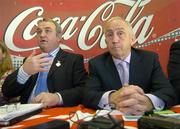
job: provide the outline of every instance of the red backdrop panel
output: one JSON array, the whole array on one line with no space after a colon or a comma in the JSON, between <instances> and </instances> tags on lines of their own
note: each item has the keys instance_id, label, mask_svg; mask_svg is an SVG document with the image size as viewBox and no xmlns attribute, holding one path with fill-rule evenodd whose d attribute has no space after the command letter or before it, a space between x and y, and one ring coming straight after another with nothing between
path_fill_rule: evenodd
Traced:
<instances>
[{"instance_id":1,"label":"red backdrop panel","mask_svg":"<svg viewBox=\"0 0 180 129\"><path fill-rule=\"evenodd\" d=\"M179 16L180 8L180 0L135 0L98 0L94 1L84 0L40 0L36 1L22 0L2 0L0 2L0 39L3 39L8 47L13 58L14 64L18 66L22 61L23 57L28 56L34 49L39 50L36 41L34 30L37 21L43 17L48 17L56 19L61 25L63 30L63 39L64 39L60 45L63 49L77 53L83 54L85 58L85 63L91 58L106 51L106 46L103 33L102 26L104 22L113 16L122 16L132 24L135 33L138 41L134 45L134 47L153 51L159 54L161 64L165 73L169 55L169 48L172 42L179 39L180 31L180 14Z\"/></svg>"}]
</instances>

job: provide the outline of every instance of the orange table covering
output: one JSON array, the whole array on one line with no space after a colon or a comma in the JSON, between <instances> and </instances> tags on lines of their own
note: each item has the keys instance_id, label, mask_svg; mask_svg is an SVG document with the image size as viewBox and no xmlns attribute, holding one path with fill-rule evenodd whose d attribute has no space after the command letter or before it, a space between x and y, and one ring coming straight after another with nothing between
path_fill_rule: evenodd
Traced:
<instances>
[{"instance_id":1,"label":"orange table covering","mask_svg":"<svg viewBox=\"0 0 180 129\"><path fill-rule=\"evenodd\" d=\"M18 127L12 129L20 129L35 125L39 124L53 120L52 117L55 117L61 115L67 115L71 113L71 112L75 112L79 110L84 113L88 112L89 113L94 114L95 112L95 110L90 109L86 108L82 105L77 105L79 106L71 107L60 107L48 109L44 109L39 115L44 115L44 117L34 119L30 120L20 121L22 122L17 123L14 125L12 126L16 126ZM135 121L128 121L124 122L125 127L126 126L130 126L137 127L137 122ZM176 106L172 107L172 110L176 112L180 113L180 105L178 106ZM72 124L74 125L70 128L73 129L77 129L77 125L76 124ZM68 119L63 119L66 120Z\"/></svg>"}]
</instances>

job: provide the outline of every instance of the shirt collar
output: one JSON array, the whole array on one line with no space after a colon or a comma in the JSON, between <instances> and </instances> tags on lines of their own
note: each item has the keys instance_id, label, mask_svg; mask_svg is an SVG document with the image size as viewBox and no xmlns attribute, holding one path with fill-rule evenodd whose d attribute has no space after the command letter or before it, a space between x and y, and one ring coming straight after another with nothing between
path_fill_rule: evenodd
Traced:
<instances>
[{"instance_id":1,"label":"shirt collar","mask_svg":"<svg viewBox=\"0 0 180 129\"><path fill-rule=\"evenodd\" d=\"M126 63L130 64L131 52L130 53L124 60L122 60L118 59L112 56L112 58L116 66L120 63L124 62L128 62Z\"/></svg>"},{"instance_id":2,"label":"shirt collar","mask_svg":"<svg viewBox=\"0 0 180 129\"><path fill-rule=\"evenodd\" d=\"M55 57L58 52L60 49L59 47L58 47L47 54L52 55L50 56Z\"/></svg>"}]
</instances>

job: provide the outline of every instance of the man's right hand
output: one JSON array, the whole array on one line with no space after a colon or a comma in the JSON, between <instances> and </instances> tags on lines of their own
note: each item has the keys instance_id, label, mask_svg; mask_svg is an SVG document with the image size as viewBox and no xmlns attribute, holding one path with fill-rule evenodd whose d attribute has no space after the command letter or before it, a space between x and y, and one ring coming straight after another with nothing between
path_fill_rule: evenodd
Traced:
<instances>
[{"instance_id":1,"label":"man's right hand","mask_svg":"<svg viewBox=\"0 0 180 129\"><path fill-rule=\"evenodd\" d=\"M48 57L48 54L46 53L42 53L38 55L35 55L36 53L34 50L31 55L26 59L23 65L23 69L25 73L26 72L28 75L32 75L42 71L48 71L49 69L49 67L52 63L52 58Z\"/></svg>"}]
</instances>

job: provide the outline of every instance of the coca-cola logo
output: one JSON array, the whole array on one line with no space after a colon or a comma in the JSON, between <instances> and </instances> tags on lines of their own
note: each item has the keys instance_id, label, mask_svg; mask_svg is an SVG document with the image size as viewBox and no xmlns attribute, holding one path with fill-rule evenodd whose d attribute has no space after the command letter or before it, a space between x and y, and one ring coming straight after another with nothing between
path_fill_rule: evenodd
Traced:
<instances>
[{"instance_id":1,"label":"coca-cola logo","mask_svg":"<svg viewBox=\"0 0 180 129\"><path fill-rule=\"evenodd\" d=\"M149 37L152 33L154 29L154 27L150 25L153 19L154 14L152 14L145 16L140 16L143 11L146 5L150 3L151 0L136 0L138 1L130 0L116 0L112 1L108 1L104 3L95 9L90 15L84 16L73 16L75 17L70 16L65 19L62 22L61 17L54 17L53 19L57 21L61 26L63 30L63 34L62 36L65 40L69 40L70 39L74 36L76 35L77 43L78 48L84 51L86 51L91 50L94 46L98 44L100 49L105 49L106 47L105 41L104 38L102 25L98 23L94 24L94 21L98 19L102 22L106 21L107 20L111 17L112 17L114 12L117 11L116 7L120 5L124 5L128 7L130 9L125 17L125 19L128 21L133 25L133 30L136 35L138 44L143 44ZM42 19L42 16L45 10L40 6L36 6L25 10L18 14L11 22L8 26L6 30L4 40L9 49L15 52L24 52L34 50L34 49L38 49L40 47L35 47L25 48L17 46L14 42L14 36L16 32L16 31L22 22L30 15L34 13L36 13L36 18L31 19L31 20L27 26L25 26L23 31L22 32L22 39L26 41L32 40L36 35L36 33L31 33L32 30L37 23L38 20ZM73 51L72 47L61 43L60 45L62 49L67 49ZM76 26L78 22L83 22L83 26L81 28L77 26ZM90 39L94 39L93 41Z\"/></svg>"}]
</instances>

